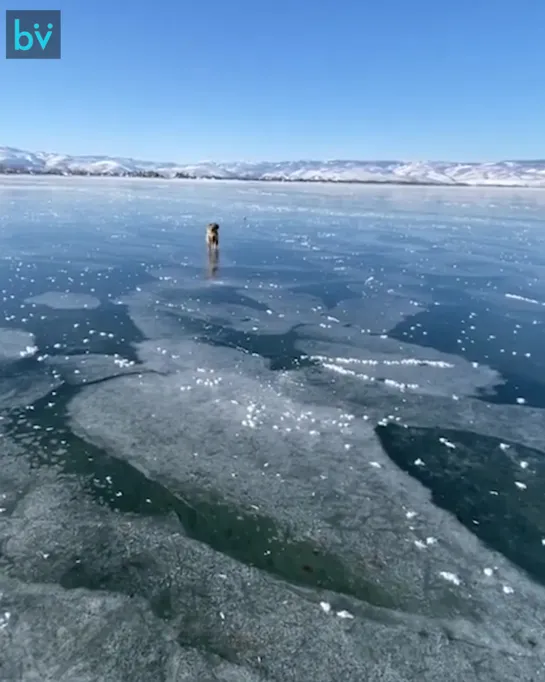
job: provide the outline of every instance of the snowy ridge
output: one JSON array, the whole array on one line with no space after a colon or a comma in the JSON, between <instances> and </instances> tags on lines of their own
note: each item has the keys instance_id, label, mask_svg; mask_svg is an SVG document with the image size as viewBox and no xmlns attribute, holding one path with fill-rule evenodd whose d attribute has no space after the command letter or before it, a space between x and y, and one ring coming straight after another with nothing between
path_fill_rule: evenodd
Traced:
<instances>
[{"instance_id":1,"label":"snowy ridge","mask_svg":"<svg viewBox=\"0 0 545 682\"><path fill-rule=\"evenodd\" d=\"M164 163L103 156L72 156L43 152L33 152L7 147L0 147L0 173L32 173L36 174L140 176L277 181L339 182L452 185L534 187L545 187L545 160L529 161L505 161L489 163L421 162L386 161L357 161L341 160L319 161L308 160L279 162L218 162L208 161L191 164Z\"/></svg>"}]
</instances>

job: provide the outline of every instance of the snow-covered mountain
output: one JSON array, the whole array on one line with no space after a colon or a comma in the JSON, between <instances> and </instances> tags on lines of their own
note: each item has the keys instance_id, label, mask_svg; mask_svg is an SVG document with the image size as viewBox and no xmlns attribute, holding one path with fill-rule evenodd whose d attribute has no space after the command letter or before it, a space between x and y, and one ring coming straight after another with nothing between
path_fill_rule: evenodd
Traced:
<instances>
[{"instance_id":1,"label":"snow-covered mountain","mask_svg":"<svg viewBox=\"0 0 545 682\"><path fill-rule=\"evenodd\" d=\"M214 162L210 161L191 164L163 163L104 156L72 156L43 152L31 152L9 147L0 147L0 173L18 173L80 175L118 175L164 177L232 179L247 180L382 183L492 186L545 187L545 160L531 161L507 161L488 163L421 162L385 161L350 161L346 160L266 162Z\"/></svg>"}]
</instances>

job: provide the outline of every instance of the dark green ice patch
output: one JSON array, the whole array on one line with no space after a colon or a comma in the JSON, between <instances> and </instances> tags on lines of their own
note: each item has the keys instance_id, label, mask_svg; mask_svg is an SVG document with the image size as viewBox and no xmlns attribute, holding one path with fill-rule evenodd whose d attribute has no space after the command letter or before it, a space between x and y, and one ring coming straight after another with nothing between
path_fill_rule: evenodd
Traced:
<instances>
[{"instance_id":1,"label":"dark green ice patch","mask_svg":"<svg viewBox=\"0 0 545 682\"><path fill-rule=\"evenodd\" d=\"M133 345L146 339L128 316L125 306L107 304L96 309L76 310L52 310L37 306L36 311L37 316L41 313L47 315L45 320L30 318L27 324L14 323L13 327L18 329L22 327L35 335L37 345L41 354L56 355L78 355L87 353L110 355L117 353L129 360L137 360Z\"/></svg>"},{"instance_id":2,"label":"dark green ice patch","mask_svg":"<svg viewBox=\"0 0 545 682\"><path fill-rule=\"evenodd\" d=\"M510 446L506 451L501 448L499 439L467 431L410 427L390 424L374 428L383 447L393 462L432 491L433 503L455 515L460 522L490 547L518 565L539 582L545 585L545 547L542 543L545 533L545 453L513 443L506 443ZM443 437L456 446L449 447L439 441ZM517 488L516 482L526 485L526 489ZM423 460L424 466L414 463L419 459Z\"/></svg>"},{"instance_id":3,"label":"dark green ice patch","mask_svg":"<svg viewBox=\"0 0 545 682\"><path fill-rule=\"evenodd\" d=\"M517 398L523 397L528 407L545 408L545 347L543 340L545 317L543 313L535 314L535 319L540 321L536 324L526 319L507 317L503 311L488 310L482 303L464 301L462 305L449 305L433 306L402 321L388 332L389 338L423 347L432 348L446 354L457 355L471 362L478 362L498 371L505 381L491 390L480 390L478 396L483 401L502 404L517 404Z\"/></svg>"},{"instance_id":4,"label":"dark green ice patch","mask_svg":"<svg viewBox=\"0 0 545 682\"><path fill-rule=\"evenodd\" d=\"M152 280L139 264L97 271L83 271L72 266L46 262L18 264L9 261L0 263L0 286L4 292L2 307L3 316L2 327L22 330L34 334L40 354L57 355L69 355L90 353L101 354L112 354L117 353L130 360L136 360L133 345L145 339L127 314L126 306L116 305L110 301L133 290L136 285ZM89 294L102 302L98 308L65 309L54 309L41 304L24 303L26 299L49 291L56 291L60 293Z\"/></svg>"}]
</instances>

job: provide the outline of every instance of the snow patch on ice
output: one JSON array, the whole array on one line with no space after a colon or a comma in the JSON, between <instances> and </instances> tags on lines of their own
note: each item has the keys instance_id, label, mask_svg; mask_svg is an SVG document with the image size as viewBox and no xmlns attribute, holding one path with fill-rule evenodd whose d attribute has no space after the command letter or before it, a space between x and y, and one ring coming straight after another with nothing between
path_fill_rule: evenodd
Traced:
<instances>
[{"instance_id":1,"label":"snow patch on ice","mask_svg":"<svg viewBox=\"0 0 545 682\"><path fill-rule=\"evenodd\" d=\"M451 572L443 571L442 571L438 574L446 581L458 586L461 585L461 581L459 577L455 574Z\"/></svg>"}]
</instances>

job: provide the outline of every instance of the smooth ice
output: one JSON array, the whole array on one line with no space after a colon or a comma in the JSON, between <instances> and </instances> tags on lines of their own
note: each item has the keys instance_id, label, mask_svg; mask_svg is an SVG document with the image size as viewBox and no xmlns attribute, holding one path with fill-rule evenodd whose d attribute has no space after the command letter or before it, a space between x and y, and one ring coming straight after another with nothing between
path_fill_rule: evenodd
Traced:
<instances>
[{"instance_id":1,"label":"smooth ice","mask_svg":"<svg viewBox=\"0 0 545 682\"><path fill-rule=\"evenodd\" d=\"M0 337L0 679L83 680L297 682L301 680L484 681L545 678L545 504L545 430L540 396L545 389L544 311L545 195L537 191L333 186L60 178L14 178L0 182L2 326ZM204 226L213 219L222 224L218 270L211 273L204 248Z\"/></svg>"}]
</instances>

